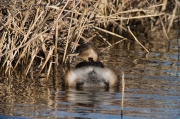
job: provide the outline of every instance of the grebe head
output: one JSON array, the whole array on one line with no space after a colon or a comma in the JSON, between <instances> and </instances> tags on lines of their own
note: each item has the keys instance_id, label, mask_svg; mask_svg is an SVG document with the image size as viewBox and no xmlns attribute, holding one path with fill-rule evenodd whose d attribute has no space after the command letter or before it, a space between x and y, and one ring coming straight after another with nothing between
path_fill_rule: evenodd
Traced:
<instances>
[{"instance_id":1,"label":"grebe head","mask_svg":"<svg viewBox=\"0 0 180 119\"><path fill-rule=\"evenodd\" d=\"M76 48L75 53L78 53L78 57L79 56L84 60L87 62L96 62L100 59L99 58L96 48L95 50L95 46L94 48L91 44L82 44L80 45Z\"/></svg>"}]
</instances>

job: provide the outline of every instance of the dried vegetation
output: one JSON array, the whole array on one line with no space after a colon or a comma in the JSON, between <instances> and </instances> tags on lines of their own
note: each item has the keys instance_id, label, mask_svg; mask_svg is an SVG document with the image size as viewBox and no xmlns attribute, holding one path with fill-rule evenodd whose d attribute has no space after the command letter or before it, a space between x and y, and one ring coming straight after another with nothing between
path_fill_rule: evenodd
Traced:
<instances>
[{"instance_id":1,"label":"dried vegetation","mask_svg":"<svg viewBox=\"0 0 180 119\"><path fill-rule=\"evenodd\" d=\"M39 74L48 64L48 74L51 72L52 64L58 65L64 63L66 60L67 53L73 51L80 41L87 42L95 40L95 42L105 43L107 49L113 45L129 39L137 41L148 53L148 50L140 43L136 37L139 33L143 33L146 38L149 31L162 29L164 34L168 38L167 34L173 25L173 23L178 21L176 12L180 2L177 0L0 0L0 66L1 74L6 75L10 75L13 71L20 70L26 75L29 73L31 68L35 68L39 69ZM106 34L116 37L116 41L112 43L103 35Z\"/></svg>"}]
</instances>

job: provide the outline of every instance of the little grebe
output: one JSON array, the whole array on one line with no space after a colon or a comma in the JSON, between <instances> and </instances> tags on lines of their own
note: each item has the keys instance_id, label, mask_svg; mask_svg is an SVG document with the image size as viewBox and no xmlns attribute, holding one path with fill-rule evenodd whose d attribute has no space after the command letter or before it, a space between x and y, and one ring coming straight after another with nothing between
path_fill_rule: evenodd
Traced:
<instances>
[{"instance_id":1,"label":"little grebe","mask_svg":"<svg viewBox=\"0 0 180 119\"><path fill-rule=\"evenodd\" d=\"M75 52L78 53L78 57L79 56L85 61L83 61L76 65L77 66L73 69L71 69L65 73L65 84L70 87L114 87L118 85L118 78L114 71L109 68L105 67L104 66L99 60L99 58L98 54L93 46L89 44L83 44L77 47Z\"/></svg>"}]
</instances>

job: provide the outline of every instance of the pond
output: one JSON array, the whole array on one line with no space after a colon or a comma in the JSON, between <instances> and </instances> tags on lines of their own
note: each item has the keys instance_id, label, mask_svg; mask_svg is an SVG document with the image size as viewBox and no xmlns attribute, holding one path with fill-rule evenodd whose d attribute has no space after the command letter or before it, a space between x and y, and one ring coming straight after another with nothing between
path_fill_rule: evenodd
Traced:
<instances>
[{"instance_id":1,"label":"pond","mask_svg":"<svg viewBox=\"0 0 180 119\"><path fill-rule=\"evenodd\" d=\"M62 88L59 83L55 86L51 85L41 85L35 84L33 80L29 81L17 81L11 81L17 83L4 83L5 79L0 78L0 119L16 119L47 118L53 119L68 118L88 118L101 119L99 118L108 119L145 119L177 119L180 115L180 67L180 50L179 52L180 40L177 40L177 36L175 30L170 37L170 43L169 50L164 37L154 38L156 37L150 38L146 41L142 41L144 46L150 50L150 53L146 53L144 49L136 43L136 44L130 42L126 43L121 43L105 51L101 57L102 62L107 66L113 69L119 76L120 81L122 77L122 72L124 72L125 87L123 105L122 109L122 93L121 80L120 85L117 89L108 89L110 90L92 88L90 89L77 90L72 88L66 89ZM121 112L123 108L123 115Z\"/></svg>"}]
</instances>

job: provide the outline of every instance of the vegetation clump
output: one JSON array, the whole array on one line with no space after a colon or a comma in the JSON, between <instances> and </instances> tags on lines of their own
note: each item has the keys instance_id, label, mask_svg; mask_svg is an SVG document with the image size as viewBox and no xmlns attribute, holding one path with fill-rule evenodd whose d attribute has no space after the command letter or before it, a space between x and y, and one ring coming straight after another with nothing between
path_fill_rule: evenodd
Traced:
<instances>
[{"instance_id":1,"label":"vegetation clump","mask_svg":"<svg viewBox=\"0 0 180 119\"><path fill-rule=\"evenodd\" d=\"M0 69L3 75L9 74L20 68L23 72L23 74L27 75L32 67L39 68L40 73L48 64L48 71L51 71L52 64L63 64L66 60L67 53L73 51L76 47L80 40L86 43L95 39L97 42L105 43L107 48L128 39L137 41L148 53L148 51L136 38L138 34L142 34L147 38L149 31L162 29L165 36L168 38L167 34L174 23L178 21L178 17L176 12L180 2L177 0L109 0L39 0L1 0L0 5ZM104 37L107 34L116 37L115 43L111 43L110 40Z\"/></svg>"}]
</instances>

